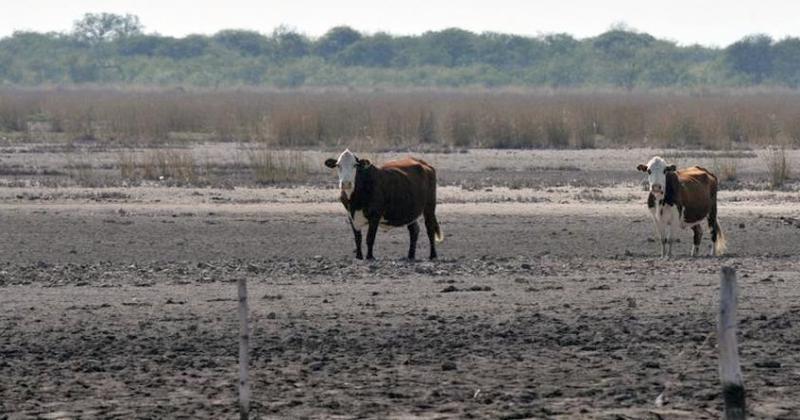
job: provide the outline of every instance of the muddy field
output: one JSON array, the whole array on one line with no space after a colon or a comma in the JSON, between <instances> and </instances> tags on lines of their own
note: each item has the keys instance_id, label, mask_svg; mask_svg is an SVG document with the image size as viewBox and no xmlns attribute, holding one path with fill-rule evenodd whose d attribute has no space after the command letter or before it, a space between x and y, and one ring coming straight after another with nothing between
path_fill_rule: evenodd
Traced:
<instances>
[{"instance_id":1,"label":"muddy field","mask_svg":"<svg viewBox=\"0 0 800 420\"><path fill-rule=\"evenodd\" d=\"M148 182L132 187L86 188L42 182L40 170L33 177L9 176L0 191L0 256L0 418L236 418L237 341L236 280L246 277L251 295L253 408L258 418L718 418L721 406L714 337L720 266L729 265L738 269L740 285L740 348L750 413L755 418L800 418L800 260L797 256L800 212L795 190L766 191L756 156L742 155L739 182L720 194L720 218L730 249L724 258L689 258L691 232L682 231L674 260L660 260L638 175L625 165L653 154L653 150L580 152L480 152L432 158L441 169L439 219L445 234L438 261L403 261L408 241L405 229L378 233L375 262L353 260L352 238L336 196L332 174L319 173L301 185L271 188L244 185L224 188L171 187ZM666 386L667 405L658 408L653 402ZM31 161L9 151L0 161ZM421 240L417 256L427 256L427 244Z\"/></svg>"}]
</instances>

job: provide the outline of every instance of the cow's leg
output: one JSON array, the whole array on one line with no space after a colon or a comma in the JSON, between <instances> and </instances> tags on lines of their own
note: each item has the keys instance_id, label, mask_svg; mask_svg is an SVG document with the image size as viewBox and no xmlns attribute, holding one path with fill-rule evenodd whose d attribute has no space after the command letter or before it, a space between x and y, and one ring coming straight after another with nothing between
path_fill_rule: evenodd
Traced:
<instances>
[{"instance_id":1,"label":"cow's leg","mask_svg":"<svg viewBox=\"0 0 800 420\"><path fill-rule=\"evenodd\" d=\"M661 246L666 248L664 258L669 258L673 256L672 252L673 244L677 235L677 232L679 224L679 216L677 208L671 206L664 206L662 212L662 222L664 226L664 239Z\"/></svg>"},{"instance_id":2,"label":"cow's leg","mask_svg":"<svg viewBox=\"0 0 800 420\"><path fill-rule=\"evenodd\" d=\"M417 221L416 220L407 226L409 231L410 239L410 244L408 254L408 260L414 260L415 258L416 247L420 229Z\"/></svg>"},{"instance_id":3,"label":"cow's leg","mask_svg":"<svg viewBox=\"0 0 800 420\"><path fill-rule=\"evenodd\" d=\"M708 251L708 256L715 256L715 251L716 243L718 240L718 231L717 226L715 223L709 222L711 241Z\"/></svg>"},{"instance_id":4,"label":"cow's leg","mask_svg":"<svg viewBox=\"0 0 800 420\"><path fill-rule=\"evenodd\" d=\"M360 230L356 230L352 224L351 222L351 227L353 231L355 244L356 246L355 252L357 260L358 259L363 259L362 248L362 233Z\"/></svg>"},{"instance_id":5,"label":"cow's leg","mask_svg":"<svg viewBox=\"0 0 800 420\"><path fill-rule=\"evenodd\" d=\"M699 248L702 238L703 234L703 230L700 225L696 225L692 227L693 233L693 246L691 254L693 257L699 255Z\"/></svg>"},{"instance_id":6,"label":"cow's leg","mask_svg":"<svg viewBox=\"0 0 800 420\"><path fill-rule=\"evenodd\" d=\"M666 252L664 258L668 258L672 257L673 232L671 223L669 223L665 226L665 230L664 243L666 248Z\"/></svg>"},{"instance_id":7,"label":"cow's leg","mask_svg":"<svg viewBox=\"0 0 800 420\"><path fill-rule=\"evenodd\" d=\"M653 221L655 229L657 240L661 247L661 257L663 258L665 254L665 246L664 237L663 222L659 216L660 210L656 205L654 201L651 196L648 202L648 207L650 211Z\"/></svg>"},{"instance_id":8,"label":"cow's leg","mask_svg":"<svg viewBox=\"0 0 800 420\"><path fill-rule=\"evenodd\" d=\"M660 253L661 258L666 258L666 250L667 240L665 230L666 225L663 220L654 217L654 222L658 241L661 247L661 255Z\"/></svg>"},{"instance_id":9,"label":"cow's leg","mask_svg":"<svg viewBox=\"0 0 800 420\"><path fill-rule=\"evenodd\" d=\"M680 227L677 217L677 212L671 220L667 228L668 230L668 239L669 237L668 245L668 258L671 258L673 255L672 248L673 250L673 245L677 239L678 234Z\"/></svg>"},{"instance_id":10,"label":"cow's leg","mask_svg":"<svg viewBox=\"0 0 800 420\"><path fill-rule=\"evenodd\" d=\"M366 241L367 245L367 257L366 255L367 260L374 260L373 252L373 248L374 244L379 223L379 218L372 218L369 222Z\"/></svg>"},{"instance_id":11,"label":"cow's leg","mask_svg":"<svg viewBox=\"0 0 800 420\"><path fill-rule=\"evenodd\" d=\"M661 221L654 217L653 219L654 223L656 237L657 241L661 248L661 252L660 256L663 258L666 252L666 242L663 225L662 221Z\"/></svg>"},{"instance_id":12,"label":"cow's leg","mask_svg":"<svg viewBox=\"0 0 800 420\"><path fill-rule=\"evenodd\" d=\"M435 243L436 234L438 226L438 222L432 209L425 212L424 216L424 220L426 228L426 233L428 237L430 246L430 250L429 259L433 260L437 258L437 255Z\"/></svg>"}]
</instances>

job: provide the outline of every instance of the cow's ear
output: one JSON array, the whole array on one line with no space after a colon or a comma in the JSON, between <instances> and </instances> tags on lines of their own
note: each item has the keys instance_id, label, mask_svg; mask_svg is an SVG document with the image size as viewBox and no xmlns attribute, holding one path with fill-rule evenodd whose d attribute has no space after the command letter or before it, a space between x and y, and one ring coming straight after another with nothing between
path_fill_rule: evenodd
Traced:
<instances>
[{"instance_id":1,"label":"cow's ear","mask_svg":"<svg viewBox=\"0 0 800 420\"><path fill-rule=\"evenodd\" d=\"M326 159L324 163L325 165L326 166L330 168L334 168L337 166L337 162L335 159L331 158L327 159Z\"/></svg>"},{"instance_id":2,"label":"cow's ear","mask_svg":"<svg viewBox=\"0 0 800 420\"><path fill-rule=\"evenodd\" d=\"M637 167L637 170L643 172L647 172L647 166L643 164L639 164Z\"/></svg>"},{"instance_id":3,"label":"cow's ear","mask_svg":"<svg viewBox=\"0 0 800 420\"><path fill-rule=\"evenodd\" d=\"M370 166L371 166L371 162L367 159L362 159L358 161L359 167L366 168Z\"/></svg>"},{"instance_id":4,"label":"cow's ear","mask_svg":"<svg viewBox=\"0 0 800 420\"><path fill-rule=\"evenodd\" d=\"M664 172L666 173L671 172L675 172L677 168L676 169L676 165L671 165L667 167Z\"/></svg>"}]
</instances>

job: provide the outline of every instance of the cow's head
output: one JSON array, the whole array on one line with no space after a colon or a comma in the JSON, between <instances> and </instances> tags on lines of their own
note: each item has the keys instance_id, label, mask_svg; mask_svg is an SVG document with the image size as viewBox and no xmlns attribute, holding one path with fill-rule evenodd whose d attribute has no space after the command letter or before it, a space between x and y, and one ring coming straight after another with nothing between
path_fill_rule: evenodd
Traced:
<instances>
[{"instance_id":1,"label":"cow's head","mask_svg":"<svg viewBox=\"0 0 800 420\"><path fill-rule=\"evenodd\" d=\"M646 165L642 164L637 165L637 169L642 172L646 172L648 175L649 188L650 192L659 197L664 195L666 188L666 179L667 173L676 171L676 165L667 165L666 161L660 157L656 156L651 159Z\"/></svg>"},{"instance_id":2,"label":"cow's head","mask_svg":"<svg viewBox=\"0 0 800 420\"><path fill-rule=\"evenodd\" d=\"M329 158L323 163L330 168L336 168L338 173L340 185L340 189L349 198L355 189L357 170L369 167L370 163L367 159L360 159L348 149L347 149L339 155L338 159Z\"/></svg>"}]
</instances>

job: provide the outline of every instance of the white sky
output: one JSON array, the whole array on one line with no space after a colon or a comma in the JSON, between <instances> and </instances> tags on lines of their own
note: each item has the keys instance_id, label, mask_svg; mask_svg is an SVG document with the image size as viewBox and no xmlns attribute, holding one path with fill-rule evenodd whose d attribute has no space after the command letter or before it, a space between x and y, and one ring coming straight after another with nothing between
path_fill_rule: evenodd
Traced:
<instances>
[{"instance_id":1,"label":"white sky","mask_svg":"<svg viewBox=\"0 0 800 420\"><path fill-rule=\"evenodd\" d=\"M594 36L621 22L639 31L686 45L697 43L710 46L726 46L748 34L765 33L777 39L789 36L800 37L800 1L792 0L727 1L713 0L529 0L393 0L389 1L371 0L237 0L215 1L191 0L5 0L0 7L0 37L8 36L16 30L53 31L69 31L74 21L87 12L131 13L139 16L147 31L179 37L192 33L212 34L222 29L250 29L269 34L276 26L283 24L311 36L319 36L335 25L348 25L365 32L386 31L393 34L414 34L451 27L458 27L476 32L489 31L529 35L565 32L579 38Z\"/></svg>"}]
</instances>

